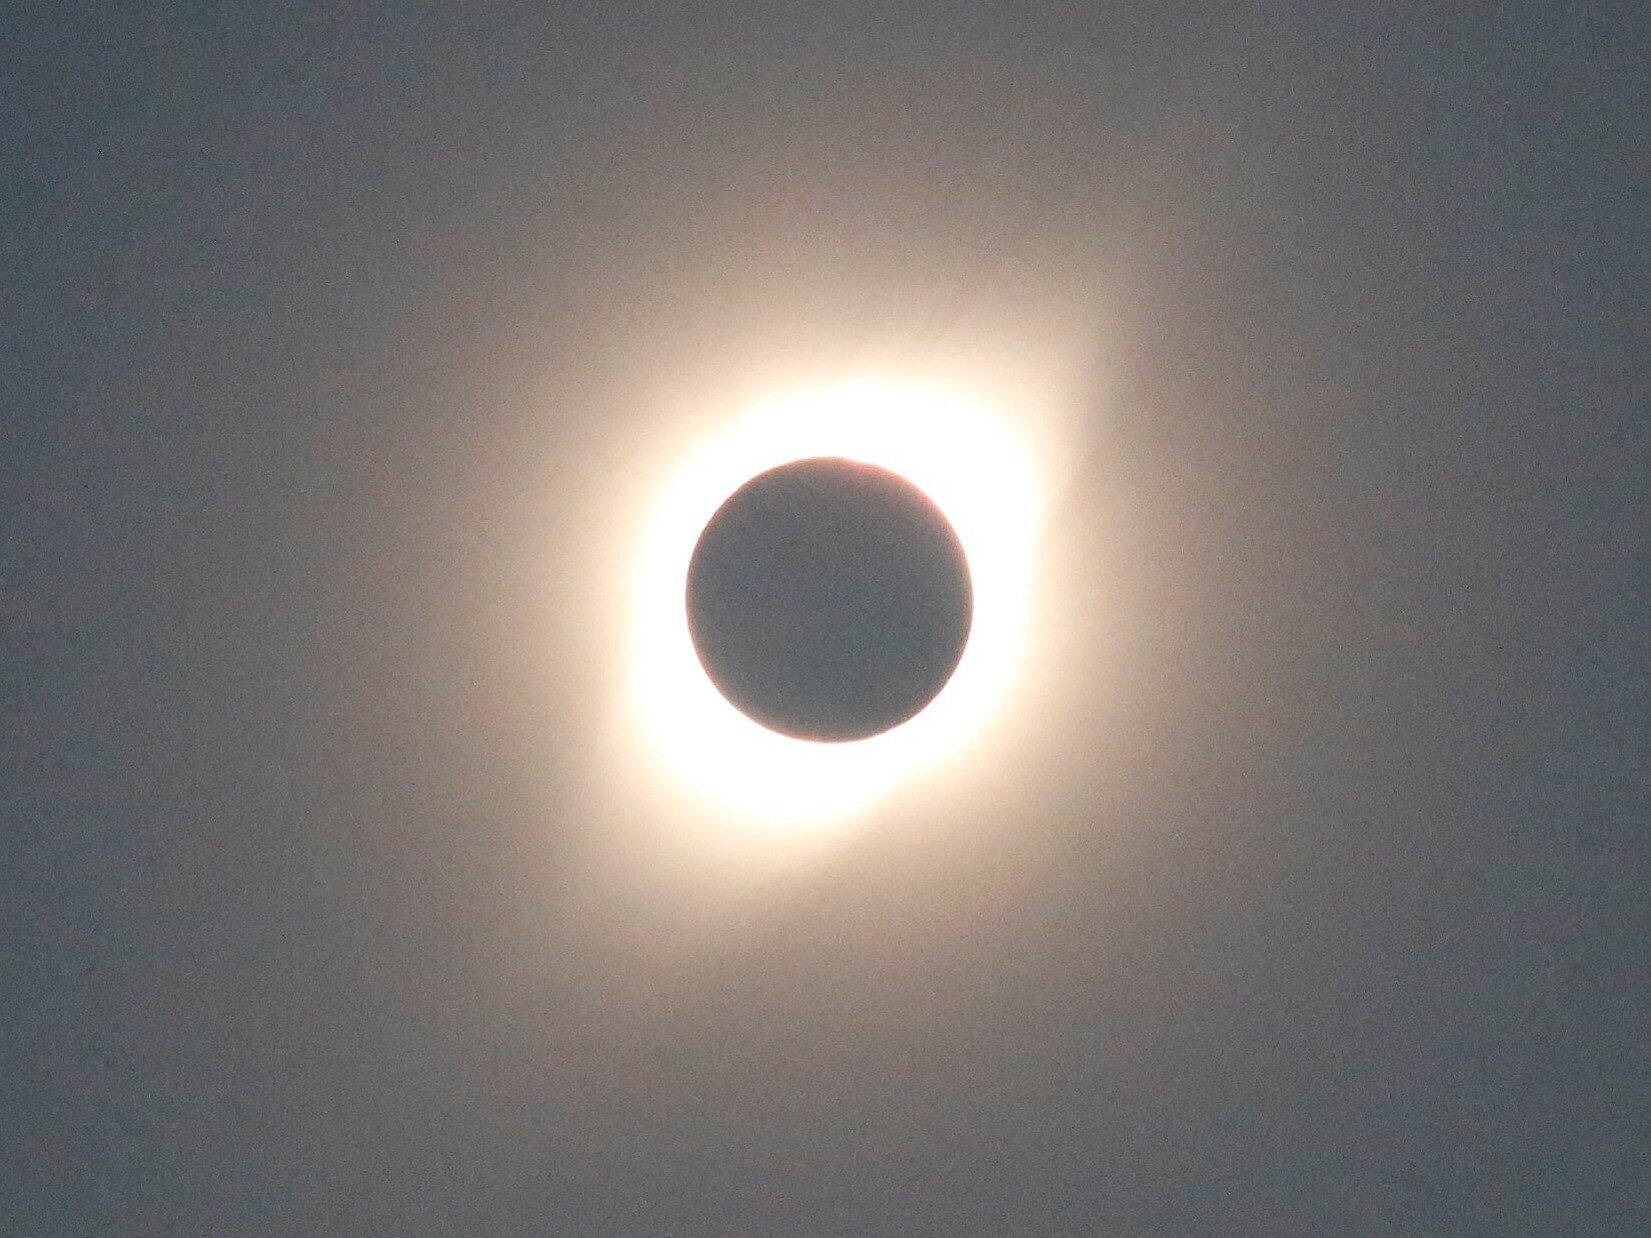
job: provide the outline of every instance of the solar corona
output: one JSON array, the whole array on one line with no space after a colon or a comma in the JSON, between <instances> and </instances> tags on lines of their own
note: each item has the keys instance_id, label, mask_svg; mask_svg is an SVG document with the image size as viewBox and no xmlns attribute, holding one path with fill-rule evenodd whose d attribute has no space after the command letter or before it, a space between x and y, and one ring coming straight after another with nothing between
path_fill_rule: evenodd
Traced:
<instances>
[{"instance_id":1,"label":"solar corona","mask_svg":"<svg viewBox=\"0 0 1651 1238\"><path fill-rule=\"evenodd\" d=\"M1028 452L1011 422L970 400L930 388L864 381L843 383L765 402L707 438L667 478L648 517L636 565L628 694L631 714L664 774L714 809L748 822L783 828L838 821L866 807L909 776L962 751L999 704L1024 648L1038 490Z\"/></svg>"}]
</instances>

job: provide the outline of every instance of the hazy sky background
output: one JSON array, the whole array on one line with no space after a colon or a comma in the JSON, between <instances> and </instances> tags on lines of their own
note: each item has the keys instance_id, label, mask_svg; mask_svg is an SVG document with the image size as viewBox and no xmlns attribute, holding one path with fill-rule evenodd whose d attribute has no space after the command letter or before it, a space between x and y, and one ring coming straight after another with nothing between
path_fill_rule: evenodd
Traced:
<instances>
[{"instance_id":1,"label":"hazy sky background","mask_svg":"<svg viewBox=\"0 0 1651 1238\"><path fill-rule=\"evenodd\" d=\"M0 969L0 1228L20 1234L1090 1235L1633 1234L1651 1230L1651 838L1648 24L1637 6L820 4L14 6L0 21ZM661 466L751 391L865 368L1019 376L1058 432L1062 472L1022 716L947 784L897 798L810 862L731 870L699 855L668 804L641 813L612 716L628 529Z\"/></svg>"}]
</instances>

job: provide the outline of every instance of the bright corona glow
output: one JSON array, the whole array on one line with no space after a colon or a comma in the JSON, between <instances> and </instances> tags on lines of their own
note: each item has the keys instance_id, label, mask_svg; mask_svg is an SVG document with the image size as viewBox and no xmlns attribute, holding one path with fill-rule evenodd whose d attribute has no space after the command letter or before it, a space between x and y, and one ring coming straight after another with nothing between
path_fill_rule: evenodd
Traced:
<instances>
[{"instance_id":1,"label":"bright corona glow","mask_svg":"<svg viewBox=\"0 0 1651 1238\"><path fill-rule=\"evenodd\" d=\"M669 480L646 523L635 585L630 702L647 744L675 777L720 808L754 822L783 826L837 821L869 804L901 779L961 749L1000 702L1025 644L1029 589L1038 513L1031 460L1021 438L1006 421L965 400L935 390L867 382L849 382L763 404L693 454ZM718 692L699 664L687 624L685 592L689 561L702 531L722 502L752 476L787 462L820 456L845 458L889 469L926 492L951 522L967 555L973 588L973 621L964 654L950 681L925 709L892 730L858 741L825 744L782 736L745 717Z\"/></svg>"}]
</instances>

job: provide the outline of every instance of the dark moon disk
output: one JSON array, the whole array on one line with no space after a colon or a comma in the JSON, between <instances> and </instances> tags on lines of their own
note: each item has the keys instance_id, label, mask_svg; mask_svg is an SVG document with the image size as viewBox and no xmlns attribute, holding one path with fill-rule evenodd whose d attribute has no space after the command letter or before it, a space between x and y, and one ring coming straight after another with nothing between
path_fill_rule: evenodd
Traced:
<instances>
[{"instance_id":1,"label":"dark moon disk","mask_svg":"<svg viewBox=\"0 0 1651 1238\"><path fill-rule=\"evenodd\" d=\"M692 640L704 669L723 695L750 718L779 733L810 740L847 741L876 735L914 716L940 692L960 661L972 619L971 581L963 548L945 516L922 492L893 472L838 458L815 458L782 465L749 480L721 505L701 535L690 563L686 602Z\"/></svg>"}]
</instances>

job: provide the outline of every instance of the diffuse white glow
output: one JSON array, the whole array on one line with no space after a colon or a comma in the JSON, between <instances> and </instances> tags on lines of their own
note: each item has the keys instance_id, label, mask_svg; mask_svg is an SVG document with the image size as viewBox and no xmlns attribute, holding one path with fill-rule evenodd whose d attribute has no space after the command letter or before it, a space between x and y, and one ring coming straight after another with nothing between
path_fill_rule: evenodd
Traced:
<instances>
[{"instance_id":1,"label":"diffuse white glow","mask_svg":"<svg viewBox=\"0 0 1651 1238\"><path fill-rule=\"evenodd\" d=\"M999 703L1025 645L1039 492L1026 444L1006 421L969 402L932 389L867 382L847 382L763 404L693 454L669 480L646 524L635 580L629 701L645 742L673 777L720 809L758 823L786 826L838 820L871 803L901 779L962 748ZM685 588L689 562L701 531L722 502L748 478L782 463L818 456L844 457L892 470L923 490L951 520L968 558L974 594L973 622L965 652L951 680L930 705L909 721L877 736L846 743L818 743L781 736L748 719L724 699L703 671L693 648L686 617Z\"/></svg>"}]
</instances>

